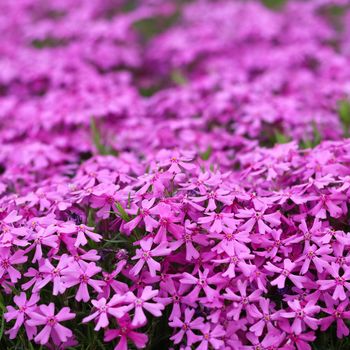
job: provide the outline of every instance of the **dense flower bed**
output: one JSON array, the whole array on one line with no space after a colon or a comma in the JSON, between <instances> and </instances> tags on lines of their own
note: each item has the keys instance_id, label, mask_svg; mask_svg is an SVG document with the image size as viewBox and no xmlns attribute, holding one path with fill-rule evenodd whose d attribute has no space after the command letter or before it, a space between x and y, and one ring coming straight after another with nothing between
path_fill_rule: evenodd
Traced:
<instances>
[{"instance_id":1,"label":"dense flower bed","mask_svg":"<svg viewBox=\"0 0 350 350\"><path fill-rule=\"evenodd\" d=\"M350 196L350 49L350 3L346 1L290 1L272 9L257 1L55 0L1 0L0 5L0 181L0 349L106 349L125 350L129 349L310 350L315 343L318 349L331 349L330 340L347 350L350 321L350 228L348 204Z\"/></svg>"}]
</instances>

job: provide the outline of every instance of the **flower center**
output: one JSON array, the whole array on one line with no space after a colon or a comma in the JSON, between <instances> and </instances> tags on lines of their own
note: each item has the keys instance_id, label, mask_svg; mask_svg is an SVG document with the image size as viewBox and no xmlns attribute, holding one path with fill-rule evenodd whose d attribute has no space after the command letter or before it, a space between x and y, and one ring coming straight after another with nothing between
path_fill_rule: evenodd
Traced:
<instances>
[{"instance_id":1,"label":"flower center","mask_svg":"<svg viewBox=\"0 0 350 350\"><path fill-rule=\"evenodd\" d=\"M143 303L143 300L141 299L136 299L134 303L135 305L135 307L142 307Z\"/></svg>"},{"instance_id":2,"label":"flower center","mask_svg":"<svg viewBox=\"0 0 350 350\"><path fill-rule=\"evenodd\" d=\"M282 275L287 276L289 276L290 272L288 270L284 269L283 268Z\"/></svg>"},{"instance_id":3,"label":"flower center","mask_svg":"<svg viewBox=\"0 0 350 350\"><path fill-rule=\"evenodd\" d=\"M342 285L343 286L345 282L345 279L342 277L337 277L335 280L337 285Z\"/></svg>"},{"instance_id":4,"label":"flower center","mask_svg":"<svg viewBox=\"0 0 350 350\"><path fill-rule=\"evenodd\" d=\"M53 316L49 317L47 319L47 324L52 327L53 326L57 323L57 321L55 317Z\"/></svg>"},{"instance_id":5,"label":"flower center","mask_svg":"<svg viewBox=\"0 0 350 350\"><path fill-rule=\"evenodd\" d=\"M8 269L10 266L9 259L3 259L1 262L1 267L5 269Z\"/></svg>"},{"instance_id":6,"label":"flower center","mask_svg":"<svg viewBox=\"0 0 350 350\"><path fill-rule=\"evenodd\" d=\"M85 275L87 274L83 274L81 275L80 275L79 279L81 283L87 283L89 279L89 276Z\"/></svg>"}]
</instances>

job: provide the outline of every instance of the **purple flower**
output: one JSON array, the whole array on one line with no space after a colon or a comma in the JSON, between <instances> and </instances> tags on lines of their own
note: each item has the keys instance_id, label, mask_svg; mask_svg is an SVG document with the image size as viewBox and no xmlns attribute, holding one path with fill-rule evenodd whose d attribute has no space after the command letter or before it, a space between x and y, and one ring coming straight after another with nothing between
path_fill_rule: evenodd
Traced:
<instances>
[{"instance_id":1,"label":"purple flower","mask_svg":"<svg viewBox=\"0 0 350 350\"><path fill-rule=\"evenodd\" d=\"M61 325L60 322L70 320L75 318L75 314L70 312L70 308L66 307L62 308L55 316L55 307L53 302L48 305L40 305L37 312L32 311L29 314L30 319L26 323L30 326L35 327L40 326L44 326L39 333L35 336L34 341L42 345L46 345L51 337L55 344L59 344L59 342L65 342L74 335L71 330Z\"/></svg>"}]
</instances>

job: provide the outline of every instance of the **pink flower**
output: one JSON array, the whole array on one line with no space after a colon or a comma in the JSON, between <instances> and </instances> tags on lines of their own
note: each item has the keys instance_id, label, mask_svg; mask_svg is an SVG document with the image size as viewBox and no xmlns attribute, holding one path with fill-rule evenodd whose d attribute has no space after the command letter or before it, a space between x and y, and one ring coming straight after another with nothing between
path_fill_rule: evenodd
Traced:
<instances>
[{"instance_id":1,"label":"pink flower","mask_svg":"<svg viewBox=\"0 0 350 350\"><path fill-rule=\"evenodd\" d=\"M116 202L120 200L119 187L113 184L106 184L102 183L94 188L93 193L91 200L91 207L99 210L96 213L97 216L102 219L107 219L110 215L112 209L117 210L115 204Z\"/></svg>"},{"instance_id":2,"label":"pink flower","mask_svg":"<svg viewBox=\"0 0 350 350\"><path fill-rule=\"evenodd\" d=\"M158 317L162 315L162 310L164 309L164 305L157 303L151 303L148 301L152 299L158 295L158 290L152 290L152 286L146 286L143 290L140 297L136 297L132 292L127 292L125 299L125 303L129 304L125 309L127 312L135 308L135 313L131 325L134 326L141 326L145 324L147 320L143 310L144 309L151 313L154 316Z\"/></svg>"},{"instance_id":3,"label":"pink flower","mask_svg":"<svg viewBox=\"0 0 350 350\"><path fill-rule=\"evenodd\" d=\"M279 289L284 288L286 279L290 279L298 288L303 288L303 283L307 280L305 277L292 274L292 272L297 265L296 263L292 263L290 259L285 259L283 263L283 268L278 267L269 262L264 266L266 270L276 273L280 273L280 276L271 281L271 285L275 286L277 285Z\"/></svg>"},{"instance_id":4,"label":"pink flower","mask_svg":"<svg viewBox=\"0 0 350 350\"><path fill-rule=\"evenodd\" d=\"M155 200L155 198L150 199L152 200L143 200L141 204L143 206L142 207L139 211L138 215L133 219L125 224L124 223L124 228L129 232L130 232L138 226L141 221L143 221L145 225L145 228L147 232L153 232L153 230L160 224L156 220L152 218L150 214L151 214L150 210L154 204ZM131 209L127 212L131 213Z\"/></svg>"},{"instance_id":5,"label":"pink flower","mask_svg":"<svg viewBox=\"0 0 350 350\"><path fill-rule=\"evenodd\" d=\"M133 260L140 259L130 271L133 275L138 275L145 263L147 264L150 272L151 276L156 276L156 272L161 270L161 266L160 263L154 260L153 257L165 256L169 254L172 250L168 248L166 248L168 244L166 243L161 243L156 247L152 250L151 248L153 244L153 238L146 239L142 239L140 242L141 249L136 249L136 255L132 258Z\"/></svg>"},{"instance_id":6,"label":"pink flower","mask_svg":"<svg viewBox=\"0 0 350 350\"><path fill-rule=\"evenodd\" d=\"M168 324L173 328L180 328L180 330L170 338L175 344L179 344L182 340L185 334L187 339L187 345L190 346L194 343L198 342L201 338L200 336L195 334L192 330L201 330L203 327L203 323L204 319L202 317L198 317L192 320L196 310L192 309L186 308L184 314L184 322L178 317L175 316L173 320Z\"/></svg>"},{"instance_id":7,"label":"pink flower","mask_svg":"<svg viewBox=\"0 0 350 350\"><path fill-rule=\"evenodd\" d=\"M170 205L164 203L160 203L149 211L153 214L159 215L159 228L154 238L154 243L166 242L168 241L167 236L167 232L170 232L176 239L180 239L184 232L184 228L176 223L180 221L180 218L174 215Z\"/></svg>"},{"instance_id":8,"label":"pink flower","mask_svg":"<svg viewBox=\"0 0 350 350\"><path fill-rule=\"evenodd\" d=\"M264 222L268 222L271 226L275 227L279 225L281 221L280 220L281 215L278 211L270 214L266 214L265 212L268 208L264 208L258 211L254 209L240 209L236 215L238 218L242 218L249 219L242 225L238 228L242 231L252 232L253 228L257 224L258 229L258 233L263 234L271 231L271 227Z\"/></svg>"},{"instance_id":9,"label":"pink flower","mask_svg":"<svg viewBox=\"0 0 350 350\"><path fill-rule=\"evenodd\" d=\"M248 329L260 338L266 326L268 334L270 334L277 331L274 325L275 321L280 319L280 315L278 311L275 311L273 306L269 299L264 298L260 298L259 301L260 310L253 304L251 305L250 314L253 315L255 323ZM256 323L255 320L257 319L259 320Z\"/></svg>"},{"instance_id":10,"label":"pink flower","mask_svg":"<svg viewBox=\"0 0 350 350\"><path fill-rule=\"evenodd\" d=\"M108 342L116 338L120 338L119 342L113 350L128 350L128 346L127 343L129 339L135 345L137 349L144 348L148 341L148 336L142 333L136 332L133 330L139 327L131 325L129 314L124 316L120 319L118 319L118 323L120 327L119 329L109 329L105 331L104 341Z\"/></svg>"},{"instance_id":11,"label":"pink flower","mask_svg":"<svg viewBox=\"0 0 350 350\"><path fill-rule=\"evenodd\" d=\"M224 299L229 300L234 302L231 310L227 314L230 318L232 315L234 320L238 320L243 309L247 312L249 316L253 316L252 304L256 302L260 299L262 292L261 290L255 290L249 295L247 295L247 281L242 282L242 281L238 279L237 286L240 295L238 295L229 288L225 289L226 293L223 296Z\"/></svg>"},{"instance_id":12,"label":"pink flower","mask_svg":"<svg viewBox=\"0 0 350 350\"><path fill-rule=\"evenodd\" d=\"M293 318L292 328L295 334L300 334L304 329L305 324L311 328L311 329L316 330L319 325L319 320L313 317L311 317L322 309L318 306L314 304L316 303L310 301L303 307L298 299L292 301L288 301L288 306L294 311L286 312L283 311L280 313L281 317L289 318Z\"/></svg>"},{"instance_id":13,"label":"pink flower","mask_svg":"<svg viewBox=\"0 0 350 350\"><path fill-rule=\"evenodd\" d=\"M86 263L81 261L80 264L76 263L62 271L62 279L66 289L76 285L80 285L74 299L78 301L84 300L82 301L86 302L90 300L90 296L87 285L90 285L96 292L101 293L104 282L99 280L93 279L92 277L101 271L101 268L97 266L94 262Z\"/></svg>"},{"instance_id":14,"label":"pink flower","mask_svg":"<svg viewBox=\"0 0 350 350\"><path fill-rule=\"evenodd\" d=\"M305 248L303 253L301 257L294 261L297 262L303 262L300 272L301 274L305 274L309 271L311 262L313 263L319 273L322 273L324 269L326 269L330 266L327 262L325 257L329 255L332 251L330 245L325 245L319 248L315 244Z\"/></svg>"},{"instance_id":15,"label":"pink flower","mask_svg":"<svg viewBox=\"0 0 350 350\"><path fill-rule=\"evenodd\" d=\"M28 325L25 321L30 313L36 310L37 306L36 305L40 298L38 294L33 294L28 301L26 295L23 291L19 296L14 296L14 303L19 307L16 309L12 306L7 306L7 311L4 315L6 322L16 319L14 326L6 333L10 335L10 339L16 338L18 332L21 326L24 324L28 338L32 339L35 333L35 328Z\"/></svg>"},{"instance_id":16,"label":"pink flower","mask_svg":"<svg viewBox=\"0 0 350 350\"><path fill-rule=\"evenodd\" d=\"M312 350L312 348L310 344L309 343L313 342L316 338L315 333L313 332L304 332L297 334L294 329L287 320L283 320L279 322L279 326L286 334L286 342L291 345L290 346L290 350L297 348L299 350Z\"/></svg>"},{"instance_id":17,"label":"pink flower","mask_svg":"<svg viewBox=\"0 0 350 350\"><path fill-rule=\"evenodd\" d=\"M61 325L60 322L70 320L75 318L75 314L70 312L70 308L66 307L62 308L55 316L55 307L53 302L48 305L40 305L37 312L33 311L29 313L30 320L26 321L29 326L37 327L43 325L44 327L34 338L35 342L44 345L48 343L50 338L51 338L57 346L60 342L65 342L74 335L71 330Z\"/></svg>"},{"instance_id":18,"label":"pink flower","mask_svg":"<svg viewBox=\"0 0 350 350\"><path fill-rule=\"evenodd\" d=\"M46 286L49 282L53 282L53 295L63 294L66 288L64 284L62 270L68 267L71 262L72 262L72 258L67 255L68 254L63 254L60 258L56 268L47 258L39 268L39 271L43 274L43 279L39 282L33 292L36 292Z\"/></svg>"},{"instance_id":19,"label":"pink flower","mask_svg":"<svg viewBox=\"0 0 350 350\"><path fill-rule=\"evenodd\" d=\"M325 331L335 322L337 326L337 338L341 338L345 337L349 335L349 329L344 320L350 320L350 310L346 311L349 305L348 301L344 301L340 303L336 306L334 300L330 298L326 298L326 308L322 308L322 310L331 316L323 317L320 321L321 331Z\"/></svg>"},{"instance_id":20,"label":"pink flower","mask_svg":"<svg viewBox=\"0 0 350 350\"><path fill-rule=\"evenodd\" d=\"M43 254L42 249L42 245L53 248L57 248L58 246L58 236L54 234L57 230L58 229L54 226L50 226L46 228L41 228L38 232L34 232L31 237L31 238L34 242L33 243L30 247L26 249L26 252L28 252L35 248L35 252L32 261L34 263L42 258Z\"/></svg>"},{"instance_id":21,"label":"pink flower","mask_svg":"<svg viewBox=\"0 0 350 350\"><path fill-rule=\"evenodd\" d=\"M82 224L78 225L72 224L74 223L69 223L60 228L60 232L65 233L72 234L76 234L76 238L74 244L75 247L83 246L87 244L88 242L87 237L93 241L96 242L100 242L102 238L102 236L96 233L92 232L93 228Z\"/></svg>"},{"instance_id":22,"label":"pink flower","mask_svg":"<svg viewBox=\"0 0 350 350\"><path fill-rule=\"evenodd\" d=\"M11 248L4 247L0 247L0 278L6 273L7 273L12 283L16 283L21 276L21 274L18 270L13 267L13 265L16 265L21 264L27 261L28 257L24 255L24 251L20 250L15 251L12 255Z\"/></svg>"},{"instance_id":23,"label":"pink flower","mask_svg":"<svg viewBox=\"0 0 350 350\"><path fill-rule=\"evenodd\" d=\"M206 323L201 329L202 335L202 339L200 343L196 349L201 350L207 350L210 346L214 349L220 349L223 347L224 343L222 339L226 332L222 326L220 325L215 325L211 326L210 324Z\"/></svg>"},{"instance_id":24,"label":"pink flower","mask_svg":"<svg viewBox=\"0 0 350 350\"><path fill-rule=\"evenodd\" d=\"M116 318L120 318L124 316L124 314L128 311L126 306L120 306L125 300L125 296L119 295L120 294L115 294L108 303L104 297L98 300L92 300L91 302L96 310L90 315L86 317L81 322L86 323L97 318L97 322L95 328L95 332L102 328L106 328L109 324L108 315L112 315Z\"/></svg>"},{"instance_id":25,"label":"pink flower","mask_svg":"<svg viewBox=\"0 0 350 350\"><path fill-rule=\"evenodd\" d=\"M320 290L328 290L334 288L333 297L336 300L340 300L342 301L346 299L345 287L350 292L350 269L346 269L341 276L340 273L340 265L335 263L331 263L331 265L328 270L333 279L327 280L318 280L317 282L320 286Z\"/></svg>"},{"instance_id":26,"label":"pink flower","mask_svg":"<svg viewBox=\"0 0 350 350\"><path fill-rule=\"evenodd\" d=\"M218 291L211 287L210 288L210 284L214 284L214 285L223 281L223 278L219 276L219 274L213 275L215 276L208 277L209 273L209 269L205 269L202 273L199 269L198 274L198 278L186 272L183 273L183 277L180 280L180 282L186 285L193 285L193 290L185 297L191 302L196 301L202 289L209 301L213 301L216 296L218 296Z\"/></svg>"},{"instance_id":27,"label":"pink flower","mask_svg":"<svg viewBox=\"0 0 350 350\"><path fill-rule=\"evenodd\" d=\"M220 233L224 230L224 226L228 228L232 231L236 229L237 220L233 219L233 214L229 213L205 213L209 216L205 217L201 217L198 219L198 223L207 225L210 227L209 231L212 232L216 233ZM211 226L208 225L211 224Z\"/></svg>"},{"instance_id":28,"label":"pink flower","mask_svg":"<svg viewBox=\"0 0 350 350\"><path fill-rule=\"evenodd\" d=\"M193 158L191 154L183 154L181 155L178 151L168 152L165 151L160 153L159 157L163 159L162 160L160 164L164 167L167 166L171 165L170 166L167 171L171 173L179 173L182 171L181 168L187 170L191 170L195 168L195 164L189 163L192 159Z\"/></svg>"}]
</instances>

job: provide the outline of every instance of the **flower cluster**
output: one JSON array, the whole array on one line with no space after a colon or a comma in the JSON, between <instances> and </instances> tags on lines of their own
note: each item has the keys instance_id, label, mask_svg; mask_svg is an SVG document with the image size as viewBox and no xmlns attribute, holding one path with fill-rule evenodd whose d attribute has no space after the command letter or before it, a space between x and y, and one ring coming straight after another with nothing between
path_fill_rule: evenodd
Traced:
<instances>
[{"instance_id":1,"label":"flower cluster","mask_svg":"<svg viewBox=\"0 0 350 350\"><path fill-rule=\"evenodd\" d=\"M348 204L350 197L350 141L342 138L350 132L350 106L349 25L350 5L345 1L290 1L278 10L270 10L258 1L114 1L54 0L47 3L30 0L3 0L0 4L0 27L3 34L0 59L0 306L5 325L5 346L20 340L22 347L44 346L49 349L82 348L86 345L118 350L136 349L309 350L320 332L333 330L338 338L349 336L350 304L350 228Z\"/></svg>"}]
</instances>

